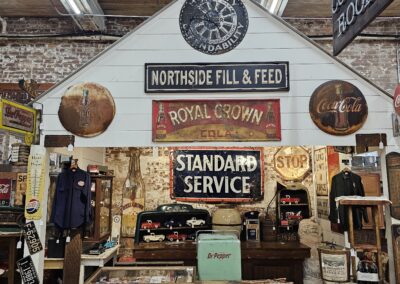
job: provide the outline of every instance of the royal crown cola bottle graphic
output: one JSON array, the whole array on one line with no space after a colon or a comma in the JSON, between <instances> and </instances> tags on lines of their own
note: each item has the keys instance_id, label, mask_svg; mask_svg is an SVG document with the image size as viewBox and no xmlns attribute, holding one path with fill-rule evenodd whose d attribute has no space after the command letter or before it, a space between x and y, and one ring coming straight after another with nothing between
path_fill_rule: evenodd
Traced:
<instances>
[{"instance_id":1,"label":"royal crown cola bottle graphic","mask_svg":"<svg viewBox=\"0 0 400 284\"><path fill-rule=\"evenodd\" d=\"M268 102L267 104L266 119L266 127L265 125L266 131L266 137L269 138L276 138L277 134L276 124L275 113L273 108L273 104L272 102Z\"/></svg>"},{"instance_id":2,"label":"royal crown cola bottle graphic","mask_svg":"<svg viewBox=\"0 0 400 284\"><path fill-rule=\"evenodd\" d=\"M164 106L162 102L160 102L158 103L159 107L157 119L156 132L156 138L159 139L164 139L166 136L166 123L165 119Z\"/></svg>"},{"instance_id":3,"label":"royal crown cola bottle graphic","mask_svg":"<svg viewBox=\"0 0 400 284\"><path fill-rule=\"evenodd\" d=\"M135 233L136 224L137 216L139 212L143 211L144 207L145 199L145 187L140 168L140 149L131 149L130 154L129 170L126 179L124 183L123 201L122 220L122 236L133 237Z\"/></svg>"},{"instance_id":4,"label":"royal crown cola bottle graphic","mask_svg":"<svg viewBox=\"0 0 400 284\"><path fill-rule=\"evenodd\" d=\"M334 124L335 130L340 131L345 131L349 129L349 126L348 113L345 107L345 98L343 95L343 91L342 86L341 84L337 84L335 85L336 91L336 95L335 102L336 100L335 118L335 122Z\"/></svg>"}]
</instances>

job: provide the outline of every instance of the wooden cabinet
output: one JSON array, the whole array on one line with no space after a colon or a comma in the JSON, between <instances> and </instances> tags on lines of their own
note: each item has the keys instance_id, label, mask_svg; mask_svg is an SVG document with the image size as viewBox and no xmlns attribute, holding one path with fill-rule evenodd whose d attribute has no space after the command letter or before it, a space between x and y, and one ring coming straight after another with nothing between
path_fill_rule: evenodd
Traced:
<instances>
[{"instance_id":1,"label":"wooden cabinet","mask_svg":"<svg viewBox=\"0 0 400 284\"><path fill-rule=\"evenodd\" d=\"M310 248L297 242L241 242L241 255L242 279L246 280L269 279L285 277L288 281L292 281L296 284L303 283L303 260L310 257ZM133 248L133 255L137 261L145 261L150 264L153 262L173 262L180 261L183 265L196 266L197 260L196 243L187 241L185 242L175 243L173 246L169 243L165 242L155 243L143 243L135 244Z\"/></svg>"},{"instance_id":2,"label":"wooden cabinet","mask_svg":"<svg viewBox=\"0 0 400 284\"><path fill-rule=\"evenodd\" d=\"M112 190L113 176L91 175L91 208L93 219L88 231L88 235L85 241L91 241L95 242L102 241L106 239L110 236L111 232L111 220L112 198Z\"/></svg>"}]
</instances>

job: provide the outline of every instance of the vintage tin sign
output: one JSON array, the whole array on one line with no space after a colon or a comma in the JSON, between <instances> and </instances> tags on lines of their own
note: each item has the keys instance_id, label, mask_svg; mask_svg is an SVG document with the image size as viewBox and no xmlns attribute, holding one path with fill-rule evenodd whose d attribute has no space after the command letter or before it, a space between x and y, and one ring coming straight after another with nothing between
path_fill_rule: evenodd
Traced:
<instances>
[{"instance_id":1,"label":"vintage tin sign","mask_svg":"<svg viewBox=\"0 0 400 284\"><path fill-rule=\"evenodd\" d=\"M310 171L310 156L308 152L305 148L301 147L289 146L291 147L282 147L278 150L274 156L274 168L284 180L300 180L304 178L306 174Z\"/></svg>"},{"instance_id":2,"label":"vintage tin sign","mask_svg":"<svg viewBox=\"0 0 400 284\"><path fill-rule=\"evenodd\" d=\"M31 144L34 136L36 123L36 110L17 103L1 99L0 102L1 115L0 116L0 129L3 129L19 133L25 135L25 141L27 144Z\"/></svg>"},{"instance_id":3,"label":"vintage tin sign","mask_svg":"<svg viewBox=\"0 0 400 284\"><path fill-rule=\"evenodd\" d=\"M43 247L35 225L33 221L30 221L25 224L23 228L24 235L27 246L29 250L30 255L32 255L44 249L43 248Z\"/></svg>"},{"instance_id":4,"label":"vintage tin sign","mask_svg":"<svg viewBox=\"0 0 400 284\"><path fill-rule=\"evenodd\" d=\"M359 89L353 85L344 81L337 80L333 81L329 81L319 86L312 94L309 105L309 112L312 119L318 128L327 133L333 135L348 135L354 133L362 127L368 116L368 108L367 103L363 95Z\"/></svg>"},{"instance_id":5,"label":"vintage tin sign","mask_svg":"<svg viewBox=\"0 0 400 284\"><path fill-rule=\"evenodd\" d=\"M36 270L34 264L30 255L27 256L17 261L17 265L22 279L22 282L26 284L40 284L39 278Z\"/></svg>"},{"instance_id":6,"label":"vintage tin sign","mask_svg":"<svg viewBox=\"0 0 400 284\"><path fill-rule=\"evenodd\" d=\"M263 159L263 148L175 148L170 151L170 188L171 198L181 201L217 202L221 201L228 202L242 202L258 200L263 197L264 157Z\"/></svg>"},{"instance_id":7,"label":"vintage tin sign","mask_svg":"<svg viewBox=\"0 0 400 284\"><path fill-rule=\"evenodd\" d=\"M115 115L115 104L111 94L107 88L99 84L91 82L86 82L70 86L62 97L58 112L59 119L64 128L75 135L83 137L93 137L101 134L109 127Z\"/></svg>"},{"instance_id":8,"label":"vintage tin sign","mask_svg":"<svg viewBox=\"0 0 400 284\"><path fill-rule=\"evenodd\" d=\"M10 202L12 187L12 179L0 179L0 206L10 206Z\"/></svg>"},{"instance_id":9,"label":"vintage tin sign","mask_svg":"<svg viewBox=\"0 0 400 284\"><path fill-rule=\"evenodd\" d=\"M180 64L168 63L164 64L158 63L149 63L145 64L145 93L164 92L190 92L243 91L249 92L270 91L289 91L289 62L270 62L248 63L241 63L194 63Z\"/></svg>"},{"instance_id":10,"label":"vintage tin sign","mask_svg":"<svg viewBox=\"0 0 400 284\"><path fill-rule=\"evenodd\" d=\"M395 90L394 96L393 100L394 98L393 104L394 102L394 108L397 115L400 115L400 84L398 84Z\"/></svg>"},{"instance_id":11,"label":"vintage tin sign","mask_svg":"<svg viewBox=\"0 0 400 284\"><path fill-rule=\"evenodd\" d=\"M199 100L153 101L153 105L152 140L156 142L191 141L281 141L280 109L280 101L276 99L272 100Z\"/></svg>"}]
</instances>

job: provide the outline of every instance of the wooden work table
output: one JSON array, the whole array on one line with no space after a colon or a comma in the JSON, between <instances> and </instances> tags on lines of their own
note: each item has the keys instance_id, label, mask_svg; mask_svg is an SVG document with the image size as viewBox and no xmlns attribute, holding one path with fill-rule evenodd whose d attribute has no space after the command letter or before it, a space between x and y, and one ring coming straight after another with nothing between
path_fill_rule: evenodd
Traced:
<instances>
[{"instance_id":1,"label":"wooden work table","mask_svg":"<svg viewBox=\"0 0 400 284\"><path fill-rule=\"evenodd\" d=\"M286 277L288 281L292 281L295 283L303 283L303 259L310 257L310 248L297 242L288 242L284 243L278 242L246 242L241 242L242 274L243 280L268 279ZM196 266L197 263L196 242L178 242L144 243L136 244L133 249L133 255L137 261L146 261L150 262L157 261L182 261L184 265L192 266Z\"/></svg>"}]
</instances>

